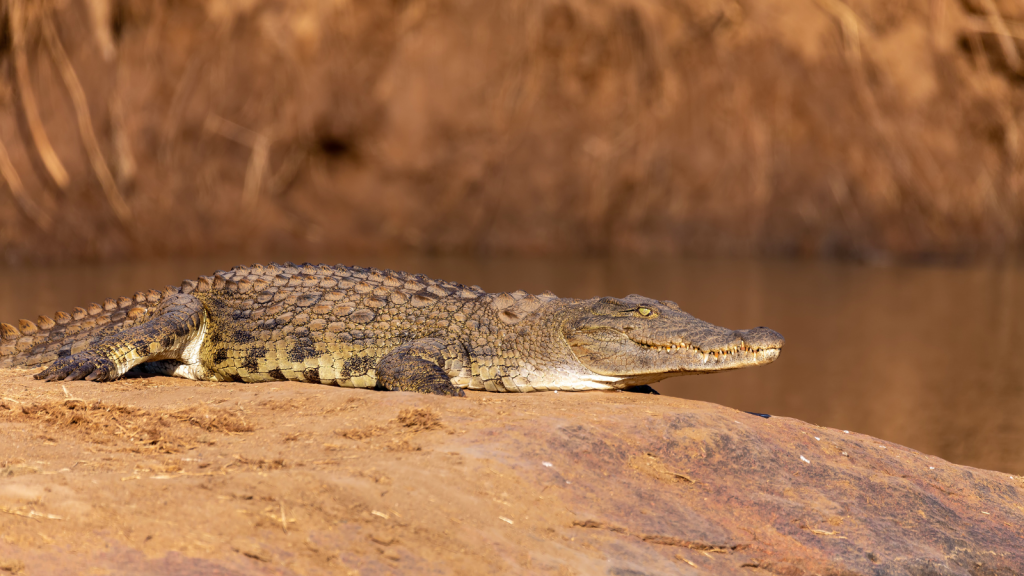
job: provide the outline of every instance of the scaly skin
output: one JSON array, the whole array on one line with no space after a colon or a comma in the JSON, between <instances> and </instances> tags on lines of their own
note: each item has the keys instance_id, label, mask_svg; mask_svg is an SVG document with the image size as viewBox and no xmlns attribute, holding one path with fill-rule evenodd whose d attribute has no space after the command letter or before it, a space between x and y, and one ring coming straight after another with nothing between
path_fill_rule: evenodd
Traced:
<instances>
[{"instance_id":1,"label":"scaly skin","mask_svg":"<svg viewBox=\"0 0 1024 576\"><path fill-rule=\"evenodd\" d=\"M204 380L247 382L290 380L354 387L464 395L463 389L509 392L556 390L621 389L655 382L674 375L711 372L769 363L778 357L784 338L765 327L740 332L717 327L686 314L675 304L632 295L625 298L561 299L549 293L534 296L524 292L489 294L480 289L397 272L339 266L287 265L241 267L171 287L80 309L14 325L0 324L0 367L46 367L35 378L47 380L115 380L137 365L146 371Z\"/></svg>"}]
</instances>

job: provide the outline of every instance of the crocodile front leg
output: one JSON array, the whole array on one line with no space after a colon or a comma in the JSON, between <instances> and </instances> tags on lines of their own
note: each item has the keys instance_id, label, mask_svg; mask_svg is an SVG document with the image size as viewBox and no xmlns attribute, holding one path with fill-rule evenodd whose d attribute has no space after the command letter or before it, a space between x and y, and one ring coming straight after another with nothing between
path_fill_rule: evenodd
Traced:
<instances>
[{"instance_id":1,"label":"crocodile front leg","mask_svg":"<svg viewBox=\"0 0 1024 576\"><path fill-rule=\"evenodd\" d=\"M388 390L400 390L451 396L466 396L461 388L454 385L444 370L447 348L441 339L427 338L410 342L396 348L382 358L378 364L376 371L379 385Z\"/></svg>"},{"instance_id":2,"label":"crocodile front leg","mask_svg":"<svg viewBox=\"0 0 1024 576\"><path fill-rule=\"evenodd\" d=\"M81 352L59 359L34 377L46 381L82 379L100 381L110 381L118 378L134 366L149 361L170 359L192 364L197 362L197 352L205 331L206 313L202 303L193 296L185 294L175 294L163 300L145 322L101 339Z\"/></svg>"}]
</instances>

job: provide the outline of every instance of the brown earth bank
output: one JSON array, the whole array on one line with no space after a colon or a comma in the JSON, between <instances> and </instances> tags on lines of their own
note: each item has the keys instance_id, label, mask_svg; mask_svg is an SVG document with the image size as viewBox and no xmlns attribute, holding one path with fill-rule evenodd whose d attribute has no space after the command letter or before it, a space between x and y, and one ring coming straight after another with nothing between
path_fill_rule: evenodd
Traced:
<instances>
[{"instance_id":1,"label":"brown earth bank","mask_svg":"<svg viewBox=\"0 0 1024 576\"><path fill-rule=\"evenodd\" d=\"M764 418L716 405L644 394L606 393L469 394L465 399L366 391L285 382L258 384L205 383L159 377L103 383L40 383L18 369L0 373L0 574L117 574L471 574L494 573L649 575L653 574L1014 575L1024 573L1024 477L960 466L876 438L783 418Z\"/></svg>"},{"instance_id":2,"label":"brown earth bank","mask_svg":"<svg viewBox=\"0 0 1024 576\"><path fill-rule=\"evenodd\" d=\"M285 0L2 0L0 8L0 255L7 262L234 253L303 249L477 253L845 255L865 259L955 257L1020 251L1024 209L1023 83L1024 7L1010 0L687 0L681 1Z\"/></svg>"}]
</instances>

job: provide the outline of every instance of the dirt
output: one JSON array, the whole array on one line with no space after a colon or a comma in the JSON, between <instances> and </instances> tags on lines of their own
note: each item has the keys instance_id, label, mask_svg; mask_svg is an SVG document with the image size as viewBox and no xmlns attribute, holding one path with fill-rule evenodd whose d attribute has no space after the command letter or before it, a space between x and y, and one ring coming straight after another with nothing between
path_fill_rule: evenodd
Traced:
<instances>
[{"instance_id":1,"label":"dirt","mask_svg":"<svg viewBox=\"0 0 1024 576\"><path fill-rule=\"evenodd\" d=\"M869 436L814 426L787 418L764 418L713 404L642 394L618 393L469 394L465 399L369 391L284 382L260 384L206 383L160 377L127 379L110 383L40 383L23 370L0 371L0 574L78 574L85 565L95 574L456 574L511 573L556 574L766 573L1009 574L1024 571L1024 478L955 465Z\"/></svg>"},{"instance_id":2,"label":"dirt","mask_svg":"<svg viewBox=\"0 0 1024 576\"><path fill-rule=\"evenodd\" d=\"M703 0L676 2L543 0L521 3L397 0L392 2L67 0L1 2L0 139L4 146L0 211L0 254L8 263L307 250L362 252L711 255L744 254L848 256L865 260L959 258L1019 251L1024 218L1020 30L1024 14L1009 0L811 0L762 2Z\"/></svg>"}]
</instances>

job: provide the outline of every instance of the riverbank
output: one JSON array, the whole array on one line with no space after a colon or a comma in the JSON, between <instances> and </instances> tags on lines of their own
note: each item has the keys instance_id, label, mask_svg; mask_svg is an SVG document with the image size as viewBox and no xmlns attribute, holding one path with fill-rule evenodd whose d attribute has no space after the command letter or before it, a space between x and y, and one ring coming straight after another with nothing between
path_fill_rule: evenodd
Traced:
<instances>
[{"instance_id":1,"label":"riverbank","mask_svg":"<svg viewBox=\"0 0 1024 576\"><path fill-rule=\"evenodd\" d=\"M1020 253L1024 212L1020 38L1024 11L1011 2L850 1L820 0L741 2L439 2L192 2L88 0L79 2L11 3L9 44L0 49L11 82L0 89L0 242L0 259L9 263L86 261L321 249L353 253L631 255L759 255L844 257L869 261L959 260Z\"/></svg>"}]
</instances>

